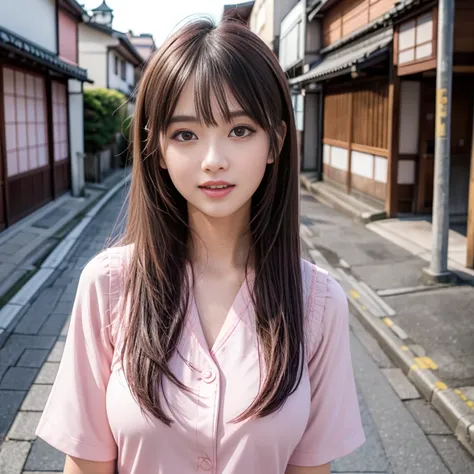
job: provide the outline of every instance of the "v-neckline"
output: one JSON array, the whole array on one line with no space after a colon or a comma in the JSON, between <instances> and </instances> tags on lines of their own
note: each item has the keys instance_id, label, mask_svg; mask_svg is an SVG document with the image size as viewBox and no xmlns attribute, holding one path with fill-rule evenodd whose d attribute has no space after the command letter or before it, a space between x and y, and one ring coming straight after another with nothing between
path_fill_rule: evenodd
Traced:
<instances>
[{"instance_id":1,"label":"v-neckline","mask_svg":"<svg viewBox=\"0 0 474 474\"><path fill-rule=\"evenodd\" d=\"M253 284L255 271L251 270L239 288L224 319L224 321L211 347L207 343L202 326L201 320L195 297L195 291L191 281L190 296L190 330L195 336L205 353L213 357L227 340L239 323L245 310L246 310L250 302L250 293L249 289Z\"/></svg>"}]
</instances>

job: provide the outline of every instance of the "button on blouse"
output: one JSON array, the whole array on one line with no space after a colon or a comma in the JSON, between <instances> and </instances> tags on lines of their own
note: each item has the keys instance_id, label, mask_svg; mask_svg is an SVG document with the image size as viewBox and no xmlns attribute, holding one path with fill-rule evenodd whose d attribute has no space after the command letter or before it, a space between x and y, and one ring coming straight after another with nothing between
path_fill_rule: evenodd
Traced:
<instances>
[{"instance_id":1,"label":"button on blouse","mask_svg":"<svg viewBox=\"0 0 474 474\"><path fill-rule=\"evenodd\" d=\"M251 418L238 423L231 422L248 407L257 395L261 378L261 361L253 307L250 296L252 277L241 286L212 349L208 350L192 293L181 339L176 352L169 362L170 369L191 391L183 391L167 380L163 381L162 408L173 421L171 427L142 413L128 386L119 359L122 315L123 279L134 246L110 248L93 258L82 271L73 308L65 347L58 374L36 432L38 436L57 449L71 456L94 461L116 460L119 474L163 474L207 472L214 474L284 474L288 464L303 466L318 466L350 453L364 442L350 354L347 298L339 284L323 270L302 259L301 264L304 293L307 348L303 377L297 389L277 412L263 418Z\"/></svg>"}]
</instances>

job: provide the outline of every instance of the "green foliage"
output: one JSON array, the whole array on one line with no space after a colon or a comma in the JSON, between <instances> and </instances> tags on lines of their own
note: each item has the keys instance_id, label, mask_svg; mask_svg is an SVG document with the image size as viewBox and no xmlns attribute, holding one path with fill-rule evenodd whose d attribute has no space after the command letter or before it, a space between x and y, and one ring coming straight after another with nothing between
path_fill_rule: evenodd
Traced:
<instances>
[{"instance_id":1,"label":"green foliage","mask_svg":"<svg viewBox=\"0 0 474 474\"><path fill-rule=\"evenodd\" d=\"M84 91L84 121L85 149L86 153L94 153L102 150L110 144L114 142L116 133L120 132L122 124L126 116L125 95L117 91L102 88Z\"/></svg>"}]
</instances>

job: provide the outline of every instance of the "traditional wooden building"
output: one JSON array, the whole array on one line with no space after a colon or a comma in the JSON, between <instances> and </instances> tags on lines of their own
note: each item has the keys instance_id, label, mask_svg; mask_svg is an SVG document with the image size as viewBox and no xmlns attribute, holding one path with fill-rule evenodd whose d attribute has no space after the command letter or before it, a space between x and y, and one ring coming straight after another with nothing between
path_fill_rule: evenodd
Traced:
<instances>
[{"instance_id":1,"label":"traditional wooden building","mask_svg":"<svg viewBox=\"0 0 474 474\"><path fill-rule=\"evenodd\" d=\"M437 46L437 0L317 0L308 3L307 22L320 22L322 33L322 47L319 60L310 65L310 70L289 81L292 86L301 88L304 93L318 86L322 95L322 164L324 179L335 187L385 210L389 218L401 213L428 214L432 213L435 125ZM474 201L474 176L469 187L470 172L474 173L472 162L473 137L474 43L474 2L470 0L456 0L454 35L452 118L451 141L451 170L450 207L451 221L458 231L467 232L468 213L472 229L468 241L469 248L467 266L474 267L474 202L468 210L469 193Z\"/></svg>"},{"instance_id":2,"label":"traditional wooden building","mask_svg":"<svg viewBox=\"0 0 474 474\"><path fill-rule=\"evenodd\" d=\"M70 160L76 160L76 153L82 145L76 140L72 145L70 116L75 115L75 106L82 115L82 100L70 104L70 95L77 92L80 96L83 82L88 80L86 69L78 67L78 24L83 21L84 9L74 0L17 0L13 2L0 2L0 230L24 217L48 202L71 190L71 181L78 187L81 181L78 167ZM72 175L72 167L77 171L76 175ZM80 122L77 127L83 126Z\"/></svg>"}]
</instances>

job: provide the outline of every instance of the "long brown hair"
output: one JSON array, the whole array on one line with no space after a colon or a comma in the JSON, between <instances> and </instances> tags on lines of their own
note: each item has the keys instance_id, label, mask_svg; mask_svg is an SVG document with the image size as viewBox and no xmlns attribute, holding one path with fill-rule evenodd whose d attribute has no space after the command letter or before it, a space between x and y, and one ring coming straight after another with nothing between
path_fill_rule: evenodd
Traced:
<instances>
[{"instance_id":1,"label":"long brown hair","mask_svg":"<svg viewBox=\"0 0 474 474\"><path fill-rule=\"evenodd\" d=\"M190 390L168 369L168 362L176 350L182 332L192 284L186 268L190 260L190 230L188 226L187 203L174 186L166 169L160 167L160 137L166 131L183 87L190 78L195 78L195 107L199 120L209 126L216 125L211 105L212 95L216 98L223 117L230 120L230 113L226 99L225 86L230 90L245 112L270 135L270 152L276 161L268 165L262 181L252 198L250 230L252 239L251 252L255 273L251 297L255 308L257 334L263 355L267 375L255 400L235 421L241 421L252 416L263 417L279 409L301 380L304 348L302 288L301 280L298 205L298 163L295 127L289 90L283 73L275 56L262 41L245 26L235 21L227 20L216 26L209 20L195 20L185 25L165 42L146 67L138 91L133 127L133 166L127 227L121 244L135 244L125 282L125 298L130 304L121 356L128 383L142 410L170 425L172 421L162 409L158 388L165 376L183 390ZM282 120L287 124L287 132L280 152L279 136Z\"/></svg>"}]
</instances>

